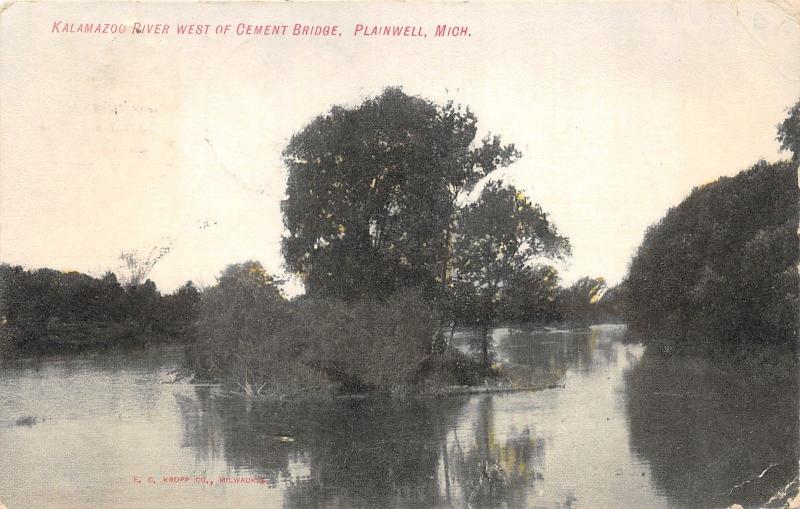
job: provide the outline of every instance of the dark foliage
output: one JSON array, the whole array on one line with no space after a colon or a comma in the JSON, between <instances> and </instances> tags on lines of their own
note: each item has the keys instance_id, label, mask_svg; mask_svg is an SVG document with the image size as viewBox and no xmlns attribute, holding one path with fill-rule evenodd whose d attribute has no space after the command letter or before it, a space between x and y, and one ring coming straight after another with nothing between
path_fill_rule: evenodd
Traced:
<instances>
[{"instance_id":1,"label":"dark foliage","mask_svg":"<svg viewBox=\"0 0 800 509\"><path fill-rule=\"evenodd\" d=\"M171 295L161 296L153 282L148 280L139 285L122 287L113 272L97 278L76 272L63 272L50 269L25 270L21 267L0 263L0 355L78 352L91 349L133 345L155 340L165 340L185 336L195 318L196 304L199 299L199 292L189 283Z\"/></svg>"},{"instance_id":2,"label":"dark foliage","mask_svg":"<svg viewBox=\"0 0 800 509\"><path fill-rule=\"evenodd\" d=\"M800 161L800 100L788 111L787 117L778 127L777 139L781 145L781 149L792 152L792 161L796 163Z\"/></svg>"},{"instance_id":3,"label":"dark foliage","mask_svg":"<svg viewBox=\"0 0 800 509\"><path fill-rule=\"evenodd\" d=\"M288 173L286 199L281 206L287 233L283 239L282 249L287 266L304 278L307 293L314 297L324 296L347 300L373 295L389 296L400 288L413 287L423 288L429 296L434 295L444 279L450 255L450 235L459 196L497 168L508 165L519 156L513 145L503 146L498 137L488 137L475 144L477 119L468 109L464 111L451 103L441 106L424 99L407 95L398 88L387 88L380 96L368 99L355 108L336 107L315 119L291 139L283 154Z\"/></svg>"},{"instance_id":4,"label":"dark foliage","mask_svg":"<svg viewBox=\"0 0 800 509\"><path fill-rule=\"evenodd\" d=\"M385 299L361 299L349 302L328 298L303 297L293 301L285 300L275 281L256 261L227 267L216 286L204 291L197 328L198 342L189 349L189 363L196 373L224 382L249 394L279 394L335 387L345 392L383 391L410 386L417 382L420 365L431 353L432 342L438 323L437 313L427 304L421 291L411 289L403 290Z\"/></svg>"},{"instance_id":5,"label":"dark foliage","mask_svg":"<svg viewBox=\"0 0 800 509\"><path fill-rule=\"evenodd\" d=\"M629 275L623 285L628 319L633 329L645 335L694 343L723 343L735 348L745 342L760 343L795 342L798 328L798 207L797 166L791 162L760 163L732 178L722 178L711 184L696 189L657 224L651 227L630 266Z\"/></svg>"}]
</instances>

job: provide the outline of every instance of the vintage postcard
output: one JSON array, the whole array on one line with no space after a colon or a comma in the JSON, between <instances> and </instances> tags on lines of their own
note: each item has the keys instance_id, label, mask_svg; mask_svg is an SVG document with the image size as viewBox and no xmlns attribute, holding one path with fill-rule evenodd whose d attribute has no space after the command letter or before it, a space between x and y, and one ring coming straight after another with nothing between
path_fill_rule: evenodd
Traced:
<instances>
[{"instance_id":1,"label":"vintage postcard","mask_svg":"<svg viewBox=\"0 0 800 509\"><path fill-rule=\"evenodd\" d=\"M800 7L790 1L542 1L503 2L6 2L0 11L0 508L579 508L588 509L799 508L800 414L798 232L800 137Z\"/></svg>"}]
</instances>

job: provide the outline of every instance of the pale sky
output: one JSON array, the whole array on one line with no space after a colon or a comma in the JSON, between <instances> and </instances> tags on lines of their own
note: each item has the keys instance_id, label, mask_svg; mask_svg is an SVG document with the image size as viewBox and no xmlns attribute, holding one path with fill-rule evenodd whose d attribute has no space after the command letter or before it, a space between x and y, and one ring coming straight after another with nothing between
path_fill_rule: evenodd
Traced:
<instances>
[{"instance_id":1,"label":"pale sky","mask_svg":"<svg viewBox=\"0 0 800 509\"><path fill-rule=\"evenodd\" d=\"M254 258L276 273L282 270L279 248L282 225L279 209L285 175L279 155L291 135L334 104L355 105L387 86L401 85L406 92L441 102L451 99L468 106L478 115L480 135L490 131L517 145L524 157L504 173L544 208L573 245L573 256L562 275L567 283L583 275L604 276L612 284L620 281L645 229L698 185L741 171L760 159L780 159L774 128L800 95L800 20L781 2L549 2L498 4L402 4L200 3L12 4L0 16L0 260L33 268L42 266L100 274L117 268L119 252L171 244L172 250L150 274L162 291L170 291L188 279L208 286L225 265ZM342 37L242 36L213 34L216 25L240 24L338 24ZM427 38L353 37L358 24L422 26ZM53 33L53 23L120 23L128 26L126 34ZM469 38L434 38L435 24L469 25ZM170 24L166 35L132 34L133 22ZM211 24L209 35L176 35L177 23Z\"/></svg>"}]
</instances>

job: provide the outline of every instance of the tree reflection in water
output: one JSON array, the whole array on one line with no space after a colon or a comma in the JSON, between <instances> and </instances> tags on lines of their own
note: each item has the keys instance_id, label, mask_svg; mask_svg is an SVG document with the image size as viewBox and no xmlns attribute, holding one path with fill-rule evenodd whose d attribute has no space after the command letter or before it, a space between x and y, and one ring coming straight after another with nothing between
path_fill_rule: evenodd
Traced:
<instances>
[{"instance_id":1,"label":"tree reflection in water","mask_svg":"<svg viewBox=\"0 0 800 509\"><path fill-rule=\"evenodd\" d=\"M725 507L735 502L747 507L762 504L797 475L798 454L798 364L791 353L775 354L760 362L734 361L718 355L714 357L684 354L667 355L651 347L628 376L628 409L633 449L650 463L655 481L666 493L675 507Z\"/></svg>"},{"instance_id":2,"label":"tree reflection in water","mask_svg":"<svg viewBox=\"0 0 800 509\"><path fill-rule=\"evenodd\" d=\"M493 411L494 396L487 396L478 397L476 414L473 426L471 442L463 443L458 438L460 430L453 430L448 452L451 471L461 490L461 500L473 507L526 507L528 494L533 487L536 479L542 476L536 469L537 461L542 457L544 444L542 440L536 438L527 426L521 430L511 429L504 440L499 439Z\"/></svg>"},{"instance_id":3,"label":"tree reflection in water","mask_svg":"<svg viewBox=\"0 0 800 509\"><path fill-rule=\"evenodd\" d=\"M237 397L215 397L198 389L196 398L181 397L178 402L183 417L185 446L191 447L201 462L221 456L234 475L262 476L285 492L284 507L374 507L399 506L442 507L446 506L525 507L526 494L535 481L537 473L533 465L542 454L543 442L535 439L530 429L512 430L500 441L495 428L491 396L455 397L411 401L371 400L310 401L287 403L250 401ZM477 408L477 419L462 418L466 407ZM460 421L468 421L469 427L457 428Z\"/></svg>"}]
</instances>

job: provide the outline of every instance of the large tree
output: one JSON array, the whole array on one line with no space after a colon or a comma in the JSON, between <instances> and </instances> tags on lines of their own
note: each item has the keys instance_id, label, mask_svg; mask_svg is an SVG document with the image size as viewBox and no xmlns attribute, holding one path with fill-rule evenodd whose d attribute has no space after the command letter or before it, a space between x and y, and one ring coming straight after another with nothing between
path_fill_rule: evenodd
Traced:
<instances>
[{"instance_id":1,"label":"large tree","mask_svg":"<svg viewBox=\"0 0 800 509\"><path fill-rule=\"evenodd\" d=\"M477 345L484 364L489 362L489 343L488 330L500 317L507 294L515 289L519 280L531 281L537 275L545 279L550 273L550 269L533 270L534 263L547 259L561 259L570 254L570 245L567 239L559 234L556 228L539 205L532 202L520 191L513 186L491 180L486 184L477 200L460 209L454 254L454 272L452 288L457 309L465 325L474 325L482 331ZM528 289L532 291L536 288L531 284Z\"/></svg>"},{"instance_id":2,"label":"large tree","mask_svg":"<svg viewBox=\"0 0 800 509\"><path fill-rule=\"evenodd\" d=\"M691 194L649 229L630 265L623 289L626 318L632 327L650 341L661 339L696 344L709 344L736 349L750 343L785 343L794 347L800 326L800 290L798 228L800 197L797 182L800 157L800 101L789 110L786 118L778 127L777 137L782 149L792 152L792 160L772 163L761 161L732 178L723 177L712 183L693 189Z\"/></svg>"},{"instance_id":3,"label":"large tree","mask_svg":"<svg viewBox=\"0 0 800 509\"><path fill-rule=\"evenodd\" d=\"M282 249L287 268L303 277L308 294L336 297L349 300L372 295L387 295L402 287L423 287L431 297L437 293L447 278L451 254L451 236L458 200L480 180L498 168L508 165L519 156L513 145L503 145L498 137L488 136L476 143L477 119L473 113L450 102L442 106L425 99L408 95L398 88L387 88L381 95L366 100L356 107L335 106L328 112L317 117L292 137L283 154L288 173L286 199L281 203L286 232L283 238Z\"/></svg>"},{"instance_id":4,"label":"large tree","mask_svg":"<svg viewBox=\"0 0 800 509\"><path fill-rule=\"evenodd\" d=\"M631 263L625 285L627 319L633 328L649 340L665 339L679 342L721 344L736 348L745 343L795 343L797 332L798 300L798 208L797 165L785 161L771 164L761 162L732 178L724 177L711 184L698 188L649 230Z\"/></svg>"}]
</instances>

